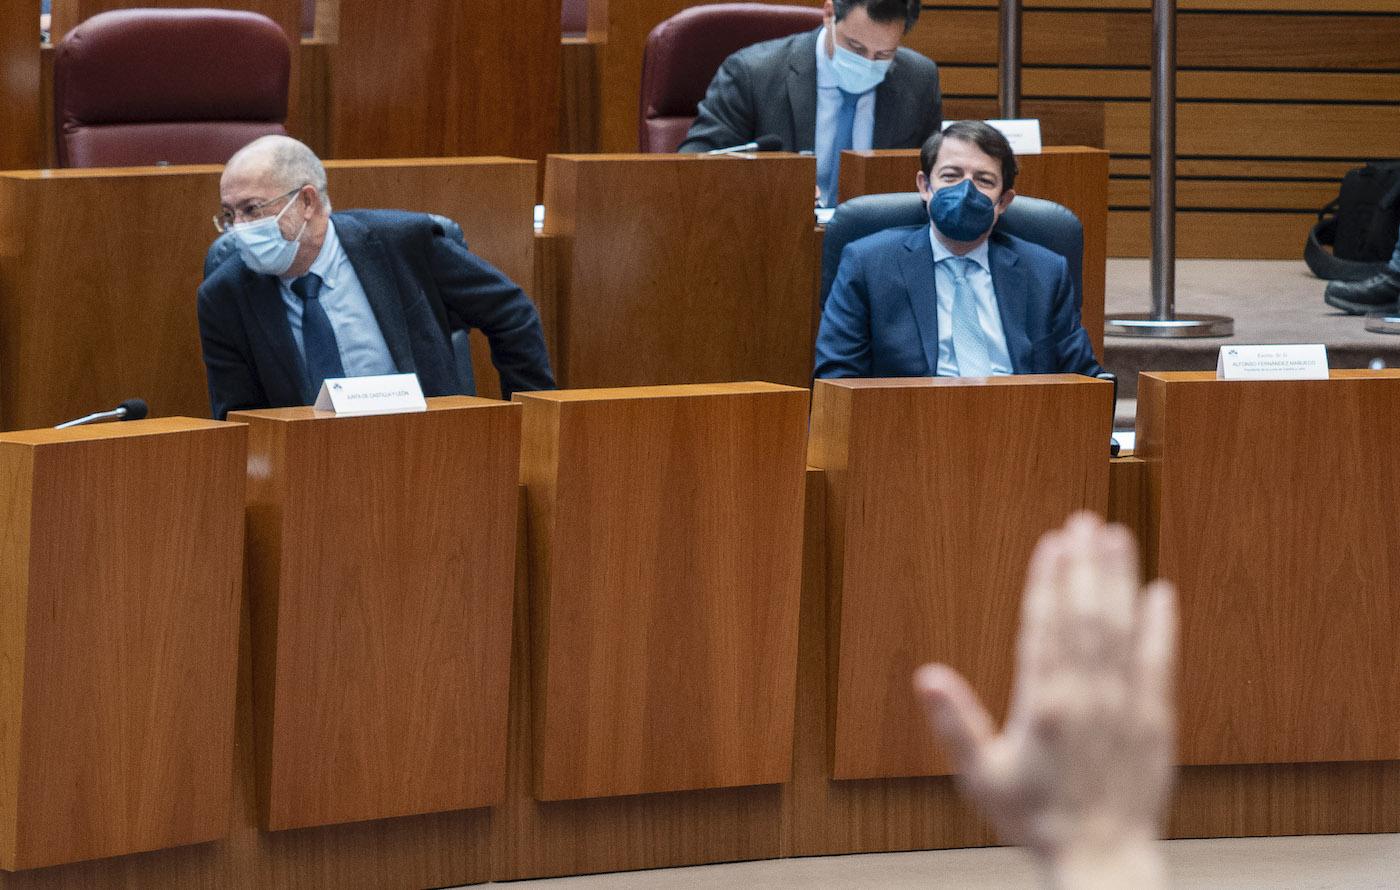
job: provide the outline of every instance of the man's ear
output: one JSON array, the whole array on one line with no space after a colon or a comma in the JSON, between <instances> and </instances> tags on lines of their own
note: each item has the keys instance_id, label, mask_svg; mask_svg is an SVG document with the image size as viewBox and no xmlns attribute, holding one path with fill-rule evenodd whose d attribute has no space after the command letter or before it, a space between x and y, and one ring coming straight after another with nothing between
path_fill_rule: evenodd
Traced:
<instances>
[{"instance_id":1,"label":"man's ear","mask_svg":"<svg viewBox=\"0 0 1400 890\"><path fill-rule=\"evenodd\" d=\"M921 169L916 176L916 188L922 199L926 202L930 199L932 190L927 176Z\"/></svg>"},{"instance_id":2,"label":"man's ear","mask_svg":"<svg viewBox=\"0 0 1400 890\"><path fill-rule=\"evenodd\" d=\"M997 203L997 212L1004 212L1015 197L1015 193L1014 189L1006 189L1003 193Z\"/></svg>"}]
</instances>

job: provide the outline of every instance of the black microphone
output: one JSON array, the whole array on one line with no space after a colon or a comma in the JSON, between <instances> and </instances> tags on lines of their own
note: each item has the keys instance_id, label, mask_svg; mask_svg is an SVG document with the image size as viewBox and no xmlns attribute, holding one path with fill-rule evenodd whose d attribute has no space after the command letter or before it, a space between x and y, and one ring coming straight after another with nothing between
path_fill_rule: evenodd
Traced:
<instances>
[{"instance_id":1,"label":"black microphone","mask_svg":"<svg viewBox=\"0 0 1400 890\"><path fill-rule=\"evenodd\" d=\"M782 150L782 139L773 135L763 135L753 141L730 147L710 150L704 153L711 155L720 155L755 152L766 152Z\"/></svg>"},{"instance_id":2,"label":"black microphone","mask_svg":"<svg viewBox=\"0 0 1400 890\"><path fill-rule=\"evenodd\" d=\"M139 420L145 418L148 413L148 404L141 398L132 398L124 401L115 408L111 410L95 413L57 425L53 429L61 429L94 423L107 420Z\"/></svg>"}]
</instances>

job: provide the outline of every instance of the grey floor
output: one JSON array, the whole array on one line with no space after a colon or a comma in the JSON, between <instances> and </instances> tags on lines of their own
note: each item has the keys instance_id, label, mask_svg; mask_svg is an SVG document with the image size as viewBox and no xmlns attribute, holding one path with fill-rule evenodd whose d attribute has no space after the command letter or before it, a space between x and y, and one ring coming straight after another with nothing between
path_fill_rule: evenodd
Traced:
<instances>
[{"instance_id":1,"label":"grey floor","mask_svg":"<svg viewBox=\"0 0 1400 890\"><path fill-rule=\"evenodd\" d=\"M790 859L527 881L487 885L514 890L553 888L559 890L715 890L734 888L769 890L888 888L956 888L960 890L1001 890L1038 887L1031 861L1020 851L1009 847ZM1400 887L1400 834L1278 838L1164 841L1173 887L1178 890L1372 890Z\"/></svg>"}]
</instances>

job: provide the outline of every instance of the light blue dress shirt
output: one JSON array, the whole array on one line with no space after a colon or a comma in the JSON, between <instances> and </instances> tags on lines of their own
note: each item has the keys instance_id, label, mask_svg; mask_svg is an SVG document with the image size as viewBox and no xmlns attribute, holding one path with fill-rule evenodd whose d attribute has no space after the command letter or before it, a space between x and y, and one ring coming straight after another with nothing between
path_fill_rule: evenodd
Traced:
<instances>
[{"instance_id":1,"label":"light blue dress shirt","mask_svg":"<svg viewBox=\"0 0 1400 890\"><path fill-rule=\"evenodd\" d=\"M988 355L991 361L993 375L1011 375L1013 370L989 265L989 246L986 240L963 257L974 261L975 267L966 275L977 301L977 319L987 339ZM954 357L952 336L955 281L949 264L940 261L956 256L941 243L930 226L929 235L934 257L937 300L938 345L937 376L960 376Z\"/></svg>"},{"instance_id":2,"label":"light blue dress shirt","mask_svg":"<svg viewBox=\"0 0 1400 890\"><path fill-rule=\"evenodd\" d=\"M354 377L397 373L397 369L362 285L342 247L333 223L328 222L327 234L321 250L309 271L322 277L320 300L333 327L343 367L347 376ZM294 278L279 278L279 286L294 342L305 365L305 351L302 321L305 304L289 287Z\"/></svg>"},{"instance_id":3,"label":"light blue dress shirt","mask_svg":"<svg viewBox=\"0 0 1400 890\"><path fill-rule=\"evenodd\" d=\"M817 180L819 184L827 182L832 165L838 162L832 150L836 135L835 128L841 105L841 97L831 60L826 51L827 32L824 26L819 33L816 46L817 66L817 108L814 146L817 160ZM852 134L852 150L872 149L876 87L862 94L857 102ZM834 206L836 196L823 194L821 204L826 207Z\"/></svg>"}]
</instances>

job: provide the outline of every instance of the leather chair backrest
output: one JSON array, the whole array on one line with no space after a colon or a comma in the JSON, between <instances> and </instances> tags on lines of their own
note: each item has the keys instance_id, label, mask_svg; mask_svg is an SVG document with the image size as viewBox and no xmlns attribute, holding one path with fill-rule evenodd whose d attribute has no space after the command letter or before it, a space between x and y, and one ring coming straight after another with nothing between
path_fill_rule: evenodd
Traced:
<instances>
[{"instance_id":1,"label":"leather chair backrest","mask_svg":"<svg viewBox=\"0 0 1400 890\"><path fill-rule=\"evenodd\" d=\"M859 196L840 203L826 227L823 241L821 299L823 306L835 278L842 251L848 243L888 228L928 223L927 211L917 192ZM1026 196L1016 196L998 221L997 230L1050 249L1066 258L1078 302L1082 305L1083 226L1074 213L1058 203Z\"/></svg>"},{"instance_id":2,"label":"leather chair backrest","mask_svg":"<svg viewBox=\"0 0 1400 890\"><path fill-rule=\"evenodd\" d=\"M451 342L463 394L476 395L476 390L468 329L458 328L451 332ZM226 232L219 235L207 250L204 262L204 278L208 278L218 266L233 256L238 251L232 235ZM444 230L446 236L465 245L465 237L460 225L447 217L436 214L429 214L436 224Z\"/></svg>"},{"instance_id":3,"label":"leather chair backrest","mask_svg":"<svg viewBox=\"0 0 1400 890\"><path fill-rule=\"evenodd\" d=\"M756 43L814 29L821 25L823 15L819 6L791 6L756 3L725 3L690 7L657 25L649 34L645 45L640 97L639 151L653 153L673 152L682 143L696 115L699 104L719 67L733 52Z\"/></svg>"},{"instance_id":4,"label":"leather chair backrest","mask_svg":"<svg viewBox=\"0 0 1400 890\"><path fill-rule=\"evenodd\" d=\"M285 133L291 52L285 34L270 18L250 12L213 9L124 9L97 14L67 33L54 52L54 128L59 167L125 166L159 164L224 163L240 148L259 136Z\"/></svg>"}]
</instances>

